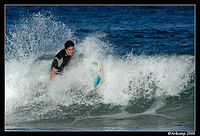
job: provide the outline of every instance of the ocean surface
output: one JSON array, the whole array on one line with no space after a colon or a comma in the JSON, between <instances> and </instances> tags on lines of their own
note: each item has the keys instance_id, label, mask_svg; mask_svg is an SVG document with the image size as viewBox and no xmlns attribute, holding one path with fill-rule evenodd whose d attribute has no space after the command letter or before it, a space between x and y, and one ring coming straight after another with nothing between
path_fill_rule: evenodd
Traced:
<instances>
[{"instance_id":1,"label":"ocean surface","mask_svg":"<svg viewBox=\"0 0 200 136\"><path fill-rule=\"evenodd\" d=\"M195 131L195 74L195 6L138 6L134 5L128 6L112 6L110 5L100 6L17 6L5 5L5 131L11 131L15 130L48 131L120 131ZM54 57L60 50L64 48L64 43L68 40L72 40L75 44L75 53L68 67L65 68L63 75L54 77L54 81L50 82L50 68ZM88 91L87 87L88 81L82 61L83 58L96 59L102 63L103 69L103 79L101 84L95 91Z\"/></svg>"}]
</instances>

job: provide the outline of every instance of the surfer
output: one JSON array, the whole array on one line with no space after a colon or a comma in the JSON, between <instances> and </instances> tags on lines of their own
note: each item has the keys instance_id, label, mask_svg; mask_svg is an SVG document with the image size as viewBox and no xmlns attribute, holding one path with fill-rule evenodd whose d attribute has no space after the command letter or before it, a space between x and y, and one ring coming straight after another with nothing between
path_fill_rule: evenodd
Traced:
<instances>
[{"instance_id":1,"label":"surfer","mask_svg":"<svg viewBox=\"0 0 200 136\"><path fill-rule=\"evenodd\" d=\"M55 74L60 73L63 69L69 62L74 53L74 43L70 40L68 40L65 44L65 46L64 44L65 49L63 49L55 56L51 66L51 69L50 80L52 80Z\"/></svg>"}]
</instances>

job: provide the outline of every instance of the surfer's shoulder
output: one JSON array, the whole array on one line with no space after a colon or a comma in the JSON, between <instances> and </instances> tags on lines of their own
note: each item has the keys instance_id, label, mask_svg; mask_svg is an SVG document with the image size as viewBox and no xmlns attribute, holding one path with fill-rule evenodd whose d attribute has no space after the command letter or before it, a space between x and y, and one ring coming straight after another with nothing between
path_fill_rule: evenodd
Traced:
<instances>
[{"instance_id":1,"label":"surfer's shoulder","mask_svg":"<svg viewBox=\"0 0 200 136\"><path fill-rule=\"evenodd\" d=\"M65 55L65 49L63 49L54 57L60 59L64 57Z\"/></svg>"}]
</instances>

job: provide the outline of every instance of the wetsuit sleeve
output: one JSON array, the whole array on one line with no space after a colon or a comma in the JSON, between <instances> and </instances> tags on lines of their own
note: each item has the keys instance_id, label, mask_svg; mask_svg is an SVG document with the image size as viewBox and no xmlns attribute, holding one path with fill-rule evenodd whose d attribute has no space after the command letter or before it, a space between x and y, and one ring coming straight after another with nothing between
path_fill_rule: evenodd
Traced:
<instances>
[{"instance_id":1,"label":"wetsuit sleeve","mask_svg":"<svg viewBox=\"0 0 200 136\"><path fill-rule=\"evenodd\" d=\"M52 67L56 68L57 70L58 68L58 63L57 59L54 59L52 63Z\"/></svg>"}]
</instances>

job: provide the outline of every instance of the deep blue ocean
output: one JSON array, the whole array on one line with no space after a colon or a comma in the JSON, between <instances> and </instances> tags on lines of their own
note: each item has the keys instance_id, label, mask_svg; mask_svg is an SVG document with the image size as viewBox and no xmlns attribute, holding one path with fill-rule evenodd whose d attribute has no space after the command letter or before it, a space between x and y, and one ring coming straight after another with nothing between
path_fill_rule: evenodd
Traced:
<instances>
[{"instance_id":1,"label":"deep blue ocean","mask_svg":"<svg viewBox=\"0 0 200 136\"><path fill-rule=\"evenodd\" d=\"M120 6L105 5L99 6L71 6L67 5L51 6L17 6L5 5L5 130L32 130L42 131L46 130L61 131L114 131L195 131L195 126L195 33L195 6L157 6L138 6L134 5ZM72 40L75 44L75 53L68 67L65 68L63 75L55 77L54 81L50 82L50 68L54 57L60 50L64 48L64 43L68 40ZM85 74L82 59L84 58L95 59L101 61L103 68L103 79L101 84L95 91L88 91L87 86L89 80Z\"/></svg>"}]
</instances>

